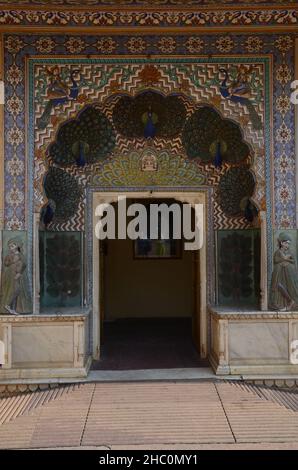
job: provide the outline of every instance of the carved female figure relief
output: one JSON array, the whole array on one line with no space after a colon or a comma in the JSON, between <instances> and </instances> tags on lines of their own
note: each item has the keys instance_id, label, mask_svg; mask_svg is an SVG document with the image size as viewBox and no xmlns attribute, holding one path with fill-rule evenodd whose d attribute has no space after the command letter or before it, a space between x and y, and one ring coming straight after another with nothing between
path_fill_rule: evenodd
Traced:
<instances>
[{"instance_id":1,"label":"carved female figure relief","mask_svg":"<svg viewBox=\"0 0 298 470\"><path fill-rule=\"evenodd\" d=\"M1 284L1 312L6 313L15 314L30 313L31 307L30 296L28 286L28 280L26 270L26 264L24 256L22 252L22 241L17 237L9 240L7 244L8 248L8 254L4 257Z\"/></svg>"},{"instance_id":2,"label":"carved female figure relief","mask_svg":"<svg viewBox=\"0 0 298 470\"><path fill-rule=\"evenodd\" d=\"M274 267L272 276L269 307L270 309L282 311L297 310L298 306L298 273L295 259L290 250L291 243L292 241L290 236L285 231L278 236L278 243L279 247L274 254Z\"/></svg>"}]
</instances>

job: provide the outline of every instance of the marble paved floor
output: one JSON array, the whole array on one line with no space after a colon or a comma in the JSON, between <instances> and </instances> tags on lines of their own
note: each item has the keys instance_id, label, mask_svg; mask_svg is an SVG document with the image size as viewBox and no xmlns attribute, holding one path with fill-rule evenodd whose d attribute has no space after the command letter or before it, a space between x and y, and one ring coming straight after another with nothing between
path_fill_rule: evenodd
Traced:
<instances>
[{"instance_id":1,"label":"marble paved floor","mask_svg":"<svg viewBox=\"0 0 298 470\"><path fill-rule=\"evenodd\" d=\"M200 448L204 446L218 448L233 446L248 448L256 445L260 448L281 448L283 443L288 448L298 448L298 407L285 406L282 401L263 396L256 387L245 388L236 383L216 382L166 382L91 383L71 385L47 391L0 399L0 448L83 448L94 447L132 449L137 448ZM297 401L297 396L291 400Z\"/></svg>"}]
</instances>

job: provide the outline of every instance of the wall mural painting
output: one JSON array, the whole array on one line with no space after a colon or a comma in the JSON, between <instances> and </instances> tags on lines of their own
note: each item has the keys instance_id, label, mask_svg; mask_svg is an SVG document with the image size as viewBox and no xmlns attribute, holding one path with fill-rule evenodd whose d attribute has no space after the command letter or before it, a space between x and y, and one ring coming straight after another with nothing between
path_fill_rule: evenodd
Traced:
<instances>
[{"instance_id":1,"label":"wall mural painting","mask_svg":"<svg viewBox=\"0 0 298 470\"><path fill-rule=\"evenodd\" d=\"M55 222L48 223L48 228L68 230L82 230L84 226L84 189L102 160L113 158L114 154L127 156L129 149L144 150L147 140L153 139L155 149L167 147L170 153L182 155L191 161L193 152L183 145L183 138L194 122L200 122L200 107L208 107L209 123L218 116L227 121L224 137L219 131L204 153L192 159L206 173L208 184L218 187L222 175L235 166L245 168L256 178L253 197L248 193L241 197L239 216L235 217L227 214L221 204L223 191L217 193L214 202L214 228L236 229L248 227L256 209L268 209L268 226L271 225L271 213L275 215L274 225L278 228L290 228L296 225L294 179L295 156L294 133L294 110L290 103L290 85L293 79L294 36L287 34L276 35L248 34L228 36L215 35L171 36L154 35L142 36L67 36L15 35L7 34L5 38L5 68L7 105L5 111L5 185L7 193L5 201L5 228L12 230L30 229L30 213L25 208L25 195L28 190L37 208L49 204L50 220L55 209L56 200L49 201L43 186L43 180L50 166L56 166L76 179L83 192L75 216L62 224L59 213ZM89 142L91 132L80 128L81 136L69 143L67 153L68 163L62 162L61 150L66 129L61 130L62 138L58 135L59 129L70 120L78 120L84 107L96 105L115 131L115 148L107 136L106 143L111 145L105 155L101 149L94 150L94 144ZM25 180L25 89L30 84L29 104L31 113L35 112L36 120L29 130L30 150L29 158L33 159L34 144L34 195L30 193L30 181ZM164 115L160 103L171 101L166 112L177 109L181 115L183 105L186 112L186 121L181 129L181 122L173 120L172 135L181 130L180 136L166 137L163 129ZM237 131L229 126L229 120L239 126L243 145L249 146L250 152L247 158L237 150L234 161L227 146ZM271 123L269 105L271 71L269 54L273 61L273 123ZM270 193L270 155L274 155L273 167L274 201ZM153 102L156 112L147 105L153 90L160 95ZM158 60L138 59L138 54L158 55ZM135 125L138 137L125 137ZM123 123L135 112L140 113L137 119ZM275 148L270 154L270 134L271 130ZM111 54L124 55L125 59L110 59ZM187 56L196 54L202 58L188 60ZM43 54L48 58L34 60L34 56ZM29 64L26 84L25 63L28 59ZM68 59L55 59L62 54L69 55ZM85 58L72 59L74 54ZM123 115L123 103L128 104ZM172 54L183 59L170 58ZM103 59L92 58L99 54ZM50 157L49 148L53 143Z\"/></svg>"},{"instance_id":2,"label":"wall mural painting","mask_svg":"<svg viewBox=\"0 0 298 470\"><path fill-rule=\"evenodd\" d=\"M224 68L220 70L224 75L224 79L220 87L220 91L222 96L227 99L244 106L247 110L254 129L258 130L262 129L262 121L253 104L254 98L252 92L254 88L260 92L260 88L255 84L258 79L256 76L252 66L249 67L241 66L237 72L230 76L228 70Z\"/></svg>"},{"instance_id":3,"label":"wall mural painting","mask_svg":"<svg viewBox=\"0 0 298 470\"><path fill-rule=\"evenodd\" d=\"M29 286L29 282L27 270L26 248L26 233L19 231L15 232L9 231L4 231L2 234L3 247L2 266L0 296L0 314L10 314L14 315L32 313L32 305Z\"/></svg>"},{"instance_id":4,"label":"wall mural painting","mask_svg":"<svg viewBox=\"0 0 298 470\"><path fill-rule=\"evenodd\" d=\"M58 66L53 66L55 67L45 69L48 76L48 82L46 86L46 96L47 100L46 103L45 108L41 116L37 122L37 129L45 129L49 123L51 113L53 108L60 106L66 103L71 100L75 100L78 96L79 92L79 88L76 80L76 76L80 72L77 70L73 70L69 73L69 77L67 77L67 70L63 70L63 76L60 72ZM71 86L67 82L68 78L71 82Z\"/></svg>"},{"instance_id":5,"label":"wall mural painting","mask_svg":"<svg viewBox=\"0 0 298 470\"><path fill-rule=\"evenodd\" d=\"M125 36L13 35L4 35L6 95L5 118L5 229L12 231L28 230L28 277L32 279L32 239L33 211L41 211L41 229L47 232L81 232L85 230L85 207L88 187L156 186L187 187L209 186L214 188L212 217L214 230L245 230L259 227L259 210L267 210L268 273L272 273L272 227L287 230L296 227L294 108L290 103L291 83L294 79L294 35L287 34L269 35L248 33L236 35L135 35ZM29 129L25 129L26 109L31 118ZM25 103L28 95L28 110ZM26 153L26 139L29 145Z\"/></svg>"},{"instance_id":6,"label":"wall mural painting","mask_svg":"<svg viewBox=\"0 0 298 470\"><path fill-rule=\"evenodd\" d=\"M31 65L34 76L35 138L35 206L41 205L41 229L84 231L84 208L87 187L91 185L110 186L196 186L204 184L215 187L215 228L244 228L258 224L258 211L266 199L264 182L265 166L264 158L260 161L264 140L263 123L264 63L249 65L233 58L223 71L222 64L202 60L173 60L157 61L145 59L107 61L80 59L74 61L57 59L50 70L47 59L39 59ZM157 166L156 174L142 173L142 159L147 149L155 155ZM79 93L72 95L74 76L78 77L74 87Z\"/></svg>"}]
</instances>

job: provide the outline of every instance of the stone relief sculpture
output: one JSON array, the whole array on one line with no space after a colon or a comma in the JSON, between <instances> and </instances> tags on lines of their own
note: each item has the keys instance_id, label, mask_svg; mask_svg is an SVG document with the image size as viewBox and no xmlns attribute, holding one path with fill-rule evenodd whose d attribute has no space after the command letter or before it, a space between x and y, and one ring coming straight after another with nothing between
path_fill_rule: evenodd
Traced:
<instances>
[{"instance_id":1,"label":"stone relief sculpture","mask_svg":"<svg viewBox=\"0 0 298 470\"><path fill-rule=\"evenodd\" d=\"M26 262L22 250L23 245L22 240L18 237L10 239L7 244L8 250L8 254L4 257L3 262L1 285L0 308L1 313L7 313L15 315L19 314L30 313L31 309L31 303L28 284L28 279L26 271Z\"/></svg>"},{"instance_id":2,"label":"stone relief sculpture","mask_svg":"<svg viewBox=\"0 0 298 470\"><path fill-rule=\"evenodd\" d=\"M274 267L272 277L269 304L269 308L281 311L298 310L298 272L295 259L290 250L290 246L292 241L288 233L282 232L278 238L278 243L279 247L274 254Z\"/></svg>"}]
</instances>

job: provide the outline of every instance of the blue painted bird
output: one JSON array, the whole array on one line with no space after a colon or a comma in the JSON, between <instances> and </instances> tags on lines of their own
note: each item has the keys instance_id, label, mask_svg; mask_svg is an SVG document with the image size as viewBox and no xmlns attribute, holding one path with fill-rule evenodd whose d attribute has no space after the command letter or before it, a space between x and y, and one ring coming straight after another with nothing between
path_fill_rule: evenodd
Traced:
<instances>
[{"instance_id":1,"label":"blue painted bird","mask_svg":"<svg viewBox=\"0 0 298 470\"><path fill-rule=\"evenodd\" d=\"M239 71L236 81L231 81L229 75L228 71L224 68L220 68L220 72L224 74L224 79L220 86L220 92L223 97L235 103L239 103L241 105L246 107L249 113L250 119L255 130L259 130L262 129L262 123L261 119L252 103L251 91L250 86L248 82L248 76L252 69L246 70L242 67ZM228 81L230 83L228 86Z\"/></svg>"},{"instance_id":2,"label":"blue painted bird","mask_svg":"<svg viewBox=\"0 0 298 470\"><path fill-rule=\"evenodd\" d=\"M79 91L79 86L75 78L79 74L79 70L73 70L70 74L70 79L71 83L70 87L62 81L59 71L58 67L54 67L53 71L47 71L50 75L50 84L48 88L48 94L49 100L48 100L42 115L37 121L37 129L45 129L49 123L52 109L59 105L65 104L69 101L74 100L78 97Z\"/></svg>"},{"instance_id":3,"label":"blue painted bird","mask_svg":"<svg viewBox=\"0 0 298 470\"><path fill-rule=\"evenodd\" d=\"M221 146L221 142L217 142L216 152L214 160L214 164L216 168L221 168L222 166L222 159Z\"/></svg>"},{"instance_id":4,"label":"blue painted bird","mask_svg":"<svg viewBox=\"0 0 298 470\"><path fill-rule=\"evenodd\" d=\"M45 228L47 229L48 226L52 221L53 220L56 208L56 204L54 200L53 199L49 199L46 205L42 208L41 215L41 220L44 225Z\"/></svg>"},{"instance_id":5,"label":"blue painted bird","mask_svg":"<svg viewBox=\"0 0 298 470\"><path fill-rule=\"evenodd\" d=\"M85 147L84 142L80 141L79 144L78 152L78 156L76 160L76 163L78 167L83 167L86 165L85 152Z\"/></svg>"},{"instance_id":6,"label":"blue painted bird","mask_svg":"<svg viewBox=\"0 0 298 470\"><path fill-rule=\"evenodd\" d=\"M248 222L252 223L257 216L258 216L258 210L256 206L251 200L249 197L244 197L246 198L243 198L240 204L240 206L243 211L244 217Z\"/></svg>"},{"instance_id":7,"label":"blue painted bird","mask_svg":"<svg viewBox=\"0 0 298 470\"><path fill-rule=\"evenodd\" d=\"M152 138L153 139L156 135L156 125L158 121L158 116L153 112L152 111L151 106L148 111L149 112L144 113L142 117L142 121L144 125L144 137L148 139L148 138Z\"/></svg>"}]
</instances>

